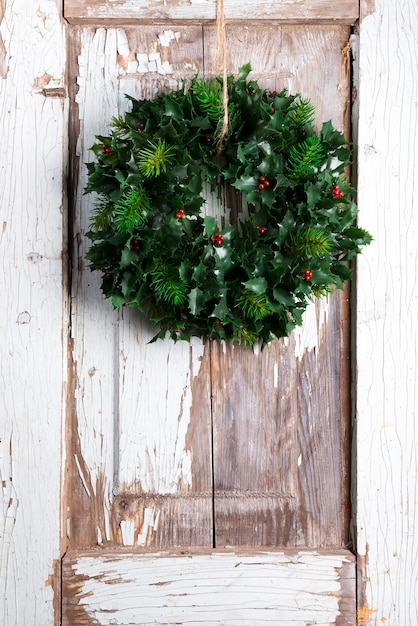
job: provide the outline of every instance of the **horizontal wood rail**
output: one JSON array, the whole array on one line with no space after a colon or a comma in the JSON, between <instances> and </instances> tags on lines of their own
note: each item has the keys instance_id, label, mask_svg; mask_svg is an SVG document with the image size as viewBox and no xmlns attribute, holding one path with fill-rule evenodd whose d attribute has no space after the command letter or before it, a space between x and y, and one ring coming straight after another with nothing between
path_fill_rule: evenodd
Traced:
<instances>
[{"instance_id":1,"label":"horizontal wood rail","mask_svg":"<svg viewBox=\"0 0 418 626\"><path fill-rule=\"evenodd\" d=\"M120 24L172 22L188 23L215 21L217 0L64 0L64 16L71 24L84 24L88 23L105 24L109 22ZM354 24L359 16L359 0L340 0L336 2L324 0L225 0L225 19L233 21L254 20L270 23L327 23Z\"/></svg>"}]
</instances>

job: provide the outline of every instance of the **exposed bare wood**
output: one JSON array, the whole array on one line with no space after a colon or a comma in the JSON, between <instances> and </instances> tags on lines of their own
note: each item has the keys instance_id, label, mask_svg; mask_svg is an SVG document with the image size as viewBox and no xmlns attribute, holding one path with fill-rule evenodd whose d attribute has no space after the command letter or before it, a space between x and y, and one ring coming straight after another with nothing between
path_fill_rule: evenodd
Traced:
<instances>
[{"instance_id":1,"label":"exposed bare wood","mask_svg":"<svg viewBox=\"0 0 418 626\"><path fill-rule=\"evenodd\" d=\"M350 88L349 77L344 59L343 51L350 37L350 28L333 26L326 27L316 26L302 27L259 25L255 23L250 26L226 25L227 72L235 75L241 64L250 62L253 70L249 77L257 79L266 89L277 90L287 88L290 93L301 93L310 98L315 105L317 113L317 125L332 118L333 125L349 133L345 111L350 102ZM205 52L205 70L207 74L215 74L215 53L216 31L213 26L204 26Z\"/></svg>"},{"instance_id":2,"label":"exposed bare wood","mask_svg":"<svg viewBox=\"0 0 418 626\"><path fill-rule=\"evenodd\" d=\"M153 23L168 21L172 22L176 20L185 22L214 20L216 16L216 0L191 0L187 2L176 0L154 0L148 1L120 0L116 1L102 0L64 0L64 15L71 23L104 22L132 23L136 21L148 21ZM225 17L229 20L263 20L267 23L278 22L299 22L312 24L316 22L353 24L358 17L358 0L341 0L337 3L332 3L327 0L279 0L257 0L256 4L250 0L226 0L225 5Z\"/></svg>"},{"instance_id":3,"label":"exposed bare wood","mask_svg":"<svg viewBox=\"0 0 418 626\"><path fill-rule=\"evenodd\" d=\"M216 545L292 545L338 546L347 543L348 529L344 522L347 497L347 484L342 483L340 467L347 463L346 450L342 437L342 421L347 421L347 405L343 416L341 410L340 376L344 381L346 364L341 360L338 295L327 312L327 325L322 328L321 342L299 360L295 360L294 343L290 341L285 347L278 342L257 355L235 347L213 345L213 388Z\"/></svg>"},{"instance_id":4,"label":"exposed bare wood","mask_svg":"<svg viewBox=\"0 0 418 626\"><path fill-rule=\"evenodd\" d=\"M288 626L306 624L339 624L343 626L355 626L355 607L352 602L355 578L355 562L352 554L343 550L322 552L302 551L269 552L253 551L217 551L205 554L189 552L140 555L133 553L86 553L66 555L64 560L65 609L62 626L139 624L146 626L177 623L185 625L206 624L213 626L253 626L257 624L270 624Z\"/></svg>"},{"instance_id":5,"label":"exposed bare wood","mask_svg":"<svg viewBox=\"0 0 418 626\"><path fill-rule=\"evenodd\" d=\"M208 361L202 364L204 346L200 340L192 344L164 342L148 345L155 331L134 311L125 311L119 316L112 312L109 302L104 302L98 288L100 277L91 274L85 267L84 256L88 245L84 235L87 229L91 201L83 195L86 173L83 166L75 193L75 255L73 323L76 403L72 420L72 436L68 437L68 492L70 507L68 530L68 545L86 546L95 543L126 543L126 529L134 533L134 545L166 546L189 542L193 545L212 545L211 501L210 398ZM106 134L111 117L127 108L125 93L148 99L162 89L177 87L184 76L192 76L202 65L201 29L197 27L173 31L149 27L129 30L81 30L73 34L72 46L77 55L79 77L75 113L72 118L74 133L80 132L80 141L73 145L74 172L78 171L79 163L93 159L89 149L96 133ZM132 502L131 493L148 495L125 508L121 519L121 502ZM143 536L150 515L154 516L155 530ZM181 493L191 498L164 498L160 496ZM75 72L74 59L69 67Z\"/></svg>"},{"instance_id":6,"label":"exposed bare wood","mask_svg":"<svg viewBox=\"0 0 418 626\"><path fill-rule=\"evenodd\" d=\"M333 294L328 303L320 303L306 315L303 329L296 331L290 341L275 342L259 355L242 348L214 343L212 350L212 393L213 397L215 521L216 545L277 545L342 546L348 542L347 509L349 489L348 477L349 455L347 438L350 406L348 393L349 365L348 307L346 294ZM349 78L342 51L349 38L349 29L338 27L275 28L267 27L240 28L236 25L227 28L228 72L249 60L253 68L252 76L268 89L288 88L291 93L300 92L311 97L317 108L317 125L328 119L347 132L345 111L349 96ZM215 32L211 27L205 27L205 67L213 73Z\"/></svg>"},{"instance_id":7,"label":"exposed bare wood","mask_svg":"<svg viewBox=\"0 0 418 626\"><path fill-rule=\"evenodd\" d=\"M143 551L183 545L207 547L212 545L319 546L344 547L347 543L348 452L343 440L348 430L347 359L348 345L346 296L338 294L308 310L304 325L289 340L274 342L262 353L212 342L173 345L170 341L148 344L155 331L133 310L114 315L98 290L99 278L87 272L83 258L87 247L85 237L91 200L82 195L86 173L82 166L75 193L75 255L73 325L76 405L71 418L68 488L69 492L68 545L80 548L99 544L130 547ZM172 89L198 72L214 73L215 32L212 26L169 27L146 26L110 29L75 29L71 37L73 49L71 72L79 74L72 125L81 138L73 147L74 173L80 163L92 158L88 151L96 133L106 134L110 118L126 109L125 93L141 98L150 98L163 89ZM269 27L227 27L228 71L233 72L250 60L254 77L266 88L298 91L311 96L318 109L318 124L330 118L343 129L350 90L343 51L350 33L346 27ZM240 207L240 195L228 187L208 197L207 210L222 220L233 219ZM101 623L102 619L70 597L73 583L80 594L83 577L66 585L66 618L74 623ZM346 606L353 610L353 586L348 585ZM91 567L99 566L104 553L97 553ZM124 623L123 611L111 617ZM123 569L130 560L118 562Z\"/></svg>"}]
</instances>

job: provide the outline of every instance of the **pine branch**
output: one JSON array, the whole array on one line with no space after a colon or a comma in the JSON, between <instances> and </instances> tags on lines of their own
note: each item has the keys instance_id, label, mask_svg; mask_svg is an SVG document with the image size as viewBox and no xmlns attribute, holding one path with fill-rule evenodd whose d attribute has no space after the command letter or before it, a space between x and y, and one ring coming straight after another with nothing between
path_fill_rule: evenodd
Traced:
<instances>
[{"instance_id":1,"label":"pine branch","mask_svg":"<svg viewBox=\"0 0 418 626\"><path fill-rule=\"evenodd\" d=\"M135 229L141 227L146 221L150 207L150 200L144 188L140 187L135 187L128 190L122 197L115 206L114 213L114 222L117 230L121 232L131 232Z\"/></svg>"},{"instance_id":2,"label":"pine branch","mask_svg":"<svg viewBox=\"0 0 418 626\"><path fill-rule=\"evenodd\" d=\"M288 242L286 242L286 250L289 255L294 256L300 255L313 257L321 256L328 253L331 248L331 242L327 233L321 229L308 227L306 228L297 230L296 232L290 236Z\"/></svg>"},{"instance_id":3,"label":"pine branch","mask_svg":"<svg viewBox=\"0 0 418 626\"><path fill-rule=\"evenodd\" d=\"M258 340L258 336L256 332L250 331L246 326L240 326L237 330L237 339L239 344L247 347L251 347L255 345Z\"/></svg>"},{"instance_id":4,"label":"pine branch","mask_svg":"<svg viewBox=\"0 0 418 626\"><path fill-rule=\"evenodd\" d=\"M293 127L297 130L301 129L306 125L310 125L313 123L315 116L315 107L311 102L309 98L304 98L300 97L294 104L291 109L289 113L289 118Z\"/></svg>"},{"instance_id":5,"label":"pine branch","mask_svg":"<svg viewBox=\"0 0 418 626\"><path fill-rule=\"evenodd\" d=\"M163 173L165 173L169 165L173 164L175 155L173 147L168 145L164 140L159 139L156 143L149 142L149 147L142 149L138 164L138 168L143 175L147 177L156 177Z\"/></svg>"},{"instance_id":6,"label":"pine branch","mask_svg":"<svg viewBox=\"0 0 418 626\"><path fill-rule=\"evenodd\" d=\"M265 294L258 294L248 289L240 289L238 293L235 296L236 303L241 309L245 316L251 319L261 319L272 313L267 301Z\"/></svg>"},{"instance_id":7,"label":"pine branch","mask_svg":"<svg viewBox=\"0 0 418 626\"><path fill-rule=\"evenodd\" d=\"M197 101L209 119L213 122L217 123L223 118L223 97L222 86L220 82L216 80L205 81L204 79L200 80L195 79L192 83L192 89Z\"/></svg>"},{"instance_id":8,"label":"pine branch","mask_svg":"<svg viewBox=\"0 0 418 626\"><path fill-rule=\"evenodd\" d=\"M112 220L114 213L114 205L107 202L102 202L95 205L90 219L90 226L92 230L97 231L104 231L108 229L111 225Z\"/></svg>"},{"instance_id":9,"label":"pine branch","mask_svg":"<svg viewBox=\"0 0 418 626\"><path fill-rule=\"evenodd\" d=\"M184 303L187 298L189 287L188 283L179 277L178 269L171 264L170 263L159 260L151 273L151 285L154 289L157 295L162 299L173 305L179 305Z\"/></svg>"},{"instance_id":10,"label":"pine branch","mask_svg":"<svg viewBox=\"0 0 418 626\"><path fill-rule=\"evenodd\" d=\"M312 136L296 146L292 146L289 151L289 164L288 166L290 174L293 178L303 178L309 176L314 173L315 168L320 167L325 155L320 139L316 136Z\"/></svg>"},{"instance_id":11,"label":"pine branch","mask_svg":"<svg viewBox=\"0 0 418 626\"><path fill-rule=\"evenodd\" d=\"M116 130L116 134L121 137L125 136L129 134L130 128L124 117L121 115L117 116L112 117L111 122L111 127L115 129Z\"/></svg>"}]
</instances>

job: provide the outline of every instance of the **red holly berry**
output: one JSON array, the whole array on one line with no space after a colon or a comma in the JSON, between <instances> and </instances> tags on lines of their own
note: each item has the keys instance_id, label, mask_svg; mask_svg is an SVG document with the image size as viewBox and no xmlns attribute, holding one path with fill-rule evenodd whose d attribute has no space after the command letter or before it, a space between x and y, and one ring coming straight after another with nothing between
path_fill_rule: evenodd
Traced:
<instances>
[{"instance_id":1,"label":"red holly berry","mask_svg":"<svg viewBox=\"0 0 418 626\"><path fill-rule=\"evenodd\" d=\"M138 131L141 132L145 129L145 123L140 123L139 128L138 126Z\"/></svg>"},{"instance_id":2,"label":"red holly berry","mask_svg":"<svg viewBox=\"0 0 418 626\"><path fill-rule=\"evenodd\" d=\"M307 269L305 270L304 270L303 274L306 281L310 281L313 275L311 270Z\"/></svg>"},{"instance_id":3,"label":"red holly berry","mask_svg":"<svg viewBox=\"0 0 418 626\"><path fill-rule=\"evenodd\" d=\"M140 243L137 238L133 238L131 241L130 245L130 249L137 252L140 250Z\"/></svg>"},{"instance_id":4,"label":"red holly berry","mask_svg":"<svg viewBox=\"0 0 418 626\"><path fill-rule=\"evenodd\" d=\"M102 146L102 154L108 154L112 151L111 147L104 144Z\"/></svg>"},{"instance_id":5,"label":"red holly berry","mask_svg":"<svg viewBox=\"0 0 418 626\"><path fill-rule=\"evenodd\" d=\"M219 320L218 320L214 323L218 326L222 326L223 325L221 321Z\"/></svg>"},{"instance_id":6,"label":"red holly berry","mask_svg":"<svg viewBox=\"0 0 418 626\"><path fill-rule=\"evenodd\" d=\"M270 181L263 176L260 176L259 179L259 187L260 189L264 189L266 187L270 186Z\"/></svg>"},{"instance_id":7,"label":"red holly berry","mask_svg":"<svg viewBox=\"0 0 418 626\"><path fill-rule=\"evenodd\" d=\"M212 244L218 246L218 247L222 245L224 238L224 236L220 233L218 233L218 234L211 237L211 240Z\"/></svg>"},{"instance_id":8,"label":"red holly berry","mask_svg":"<svg viewBox=\"0 0 418 626\"><path fill-rule=\"evenodd\" d=\"M340 190L338 185L336 183L332 188L332 194L334 197L335 198L339 198L344 196L344 193Z\"/></svg>"},{"instance_id":9,"label":"red holly berry","mask_svg":"<svg viewBox=\"0 0 418 626\"><path fill-rule=\"evenodd\" d=\"M111 274L106 272L106 274L105 272L102 278L105 281L107 281L111 279L112 278Z\"/></svg>"},{"instance_id":10,"label":"red holly berry","mask_svg":"<svg viewBox=\"0 0 418 626\"><path fill-rule=\"evenodd\" d=\"M271 110L272 115L275 111L275 109L273 106L271 109Z\"/></svg>"},{"instance_id":11,"label":"red holly berry","mask_svg":"<svg viewBox=\"0 0 418 626\"><path fill-rule=\"evenodd\" d=\"M207 136L204 137L204 141L207 145L211 145L212 144L212 140L211 137Z\"/></svg>"},{"instance_id":12,"label":"red holly berry","mask_svg":"<svg viewBox=\"0 0 418 626\"><path fill-rule=\"evenodd\" d=\"M176 218L181 219L185 219L185 212L184 208L180 209L176 212Z\"/></svg>"},{"instance_id":13,"label":"red holly berry","mask_svg":"<svg viewBox=\"0 0 418 626\"><path fill-rule=\"evenodd\" d=\"M267 227L265 226L258 226L257 224L256 229L258 230L259 234L259 235L263 235L267 231Z\"/></svg>"}]
</instances>

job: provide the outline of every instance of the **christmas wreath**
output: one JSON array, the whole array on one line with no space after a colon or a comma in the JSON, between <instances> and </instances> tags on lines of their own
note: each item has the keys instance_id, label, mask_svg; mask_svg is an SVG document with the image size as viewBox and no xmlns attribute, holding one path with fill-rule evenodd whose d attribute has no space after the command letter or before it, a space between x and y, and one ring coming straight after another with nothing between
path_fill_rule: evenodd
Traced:
<instances>
[{"instance_id":1,"label":"christmas wreath","mask_svg":"<svg viewBox=\"0 0 418 626\"><path fill-rule=\"evenodd\" d=\"M223 78L205 80L195 76L187 89L184 81L179 91L161 93L153 101L131 99L132 111L113 119L110 136L98 136L93 149L97 161L89 163L86 193L97 192L87 235L92 243L87 255L91 269L102 271L102 290L116 308L125 305L137 308L160 329L153 340L170 335L175 341L196 336L234 341L251 346L260 340L264 346L275 337L287 336L301 320L310 299L327 294L350 278L349 262L372 237L354 224L357 210L345 172L352 154L343 135L327 121L317 133L313 126L315 109L309 100L299 95L266 91L248 77L251 67L245 64L236 77L227 76L228 126L221 146L219 139L224 118ZM203 181L208 181L214 190L217 185L233 185L249 208L249 218L221 227L213 216L204 215Z\"/></svg>"}]
</instances>

